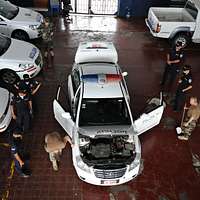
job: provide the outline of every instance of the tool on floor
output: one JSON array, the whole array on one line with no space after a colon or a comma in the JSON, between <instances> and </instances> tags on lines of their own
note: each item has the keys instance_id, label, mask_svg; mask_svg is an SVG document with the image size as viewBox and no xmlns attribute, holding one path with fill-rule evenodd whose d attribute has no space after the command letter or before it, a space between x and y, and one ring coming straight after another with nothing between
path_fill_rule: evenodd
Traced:
<instances>
[{"instance_id":1,"label":"tool on floor","mask_svg":"<svg viewBox=\"0 0 200 200\"><path fill-rule=\"evenodd\" d=\"M182 115L181 123L180 127L176 127L176 131L179 136L182 132L182 128L185 115L185 109L186 111L185 107L186 105L185 103Z\"/></svg>"}]
</instances>

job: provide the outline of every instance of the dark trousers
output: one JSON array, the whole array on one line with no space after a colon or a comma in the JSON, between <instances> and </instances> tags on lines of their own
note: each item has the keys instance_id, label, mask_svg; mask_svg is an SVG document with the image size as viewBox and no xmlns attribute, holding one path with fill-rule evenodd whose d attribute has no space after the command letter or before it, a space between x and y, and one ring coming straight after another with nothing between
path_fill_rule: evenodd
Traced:
<instances>
[{"instance_id":1,"label":"dark trousers","mask_svg":"<svg viewBox=\"0 0 200 200\"><path fill-rule=\"evenodd\" d=\"M186 95L184 91L183 93L181 88L178 88L176 92L174 104L174 110L176 111L180 111L185 101L186 97Z\"/></svg>"},{"instance_id":2,"label":"dark trousers","mask_svg":"<svg viewBox=\"0 0 200 200\"><path fill-rule=\"evenodd\" d=\"M19 163L16 159L14 159L15 167L16 171L20 174L18 175L23 175L23 174L27 175L31 175L31 172L29 168L29 161L27 160L25 160L25 164L21 167Z\"/></svg>"},{"instance_id":3,"label":"dark trousers","mask_svg":"<svg viewBox=\"0 0 200 200\"><path fill-rule=\"evenodd\" d=\"M26 112L18 113L17 112L17 117L16 122L18 127L20 128L25 132L27 132L30 128L31 119L30 118L30 114L27 110Z\"/></svg>"},{"instance_id":4,"label":"dark trousers","mask_svg":"<svg viewBox=\"0 0 200 200\"><path fill-rule=\"evenodd\" d=\"M176 66L172 65L170 65L166 64L162 79L161 84L163 86L165 85L168 80L169 86L170 88L173 84L175 80L178 73L178 70Z\"/></svg>"}]
</instances>

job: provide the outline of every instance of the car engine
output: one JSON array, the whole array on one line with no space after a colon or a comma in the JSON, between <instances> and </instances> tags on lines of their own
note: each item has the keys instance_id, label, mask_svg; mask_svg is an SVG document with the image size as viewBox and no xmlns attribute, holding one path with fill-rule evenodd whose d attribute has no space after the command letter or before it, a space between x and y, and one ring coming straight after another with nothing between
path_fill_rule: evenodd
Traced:
<instances>
[{"instance_id":1,"label":"car engine","mask_svg":"<svg viewBox=\"0 0 200 200\"><path fill-rule=\"evenodd\" d=\"M113 159L128 158L133 156L135 152L135 150L134 152L135 146L133 142L131 143L127 142L127 137L129 136L114 136L116 137L104 138L97 138L91 139L93 138L87 138L87 142L82 139L82 143L80 145L80 150L83 158L85 158L89 160L108 159Z\"/></svg>"}]
</instances>

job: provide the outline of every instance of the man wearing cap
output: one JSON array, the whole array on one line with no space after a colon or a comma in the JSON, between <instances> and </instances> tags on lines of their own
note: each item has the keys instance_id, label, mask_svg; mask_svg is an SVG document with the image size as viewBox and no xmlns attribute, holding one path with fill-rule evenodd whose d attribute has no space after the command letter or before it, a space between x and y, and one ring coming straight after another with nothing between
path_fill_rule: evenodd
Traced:
<instances>
[{"instance_id":1,"label":"man wearing cap","mask_svg":"<svg viewBox=\"0 0 200 200\"><path fill-rule=\"evenodd\" d=\"M175 47L176 48L172 48L171 52L167 54L167 61L163 75L161 83L161 86L164 87L166 82L169 80L169 88L171 87L175 80L178 73L179 73L180 69L180 65L184 58L184 55L182 49L182 43L178 41Z\"/></svg>"},{"instance_id":2,"label":"man wearing cap","mask_svg":"<svg viewBox=\"0 0 200 200\"><path fill-rule=\"evenodd\" d=\"M16 171L21 175L19 176L25 177L29 177L31 174L30 170L27 168L26 161L24 155L24 149L22 141L22 131L18 128L16 128L13 133L12 143L11 144L11 153L13 157L15 165L15 167Z\"/></svg>"},{"instance_id":3,"label":"man wearing cap","mask_svg":"<svg viewBox=\"0 0 200 200\"><path fill-rule=\"evenodd\" d=\"M69 142L72 148L73 146L72 142L69 136L65 136L63 139L58 132L53 132L48 134L45 137L45 145L44 147L47 153L48 151L49 155L49 158L52 163L53 168L56 172L58 169L58 163L60 159L60 157L62 153L62 151L65 147L67 142Z\"/></svg>"},{"instance_id":4,"label":"man wearing cap","mask_svg":"<svg viewBox=\"0 0 200 200\"><path fill-rule=\"evenodd\" d=\"M192 81L191 66L187 65L186 64L183 68L182 76L181 77L178 83L178 86L176 92L174 104L174 111L180 111L181 109L181 107L184 103L186 96L187 92L192 89Z\"/></svg>"},{"instance_id":5,"label":"man wearing cap","mask_svg":"<svg viewBox=\"0 0 200 200\"><path fill-rule=\"evenodd\" d=\"M11 109L12 117L15 121L16 119L17 126L23 130L25 132L27 132L30 128L30 123L32 112L32 102L29 94L27 94L26 89L27 88L19 88L18 93L17 95L13 96L13 97L11 101Z\"/></svg>"},{"instance_id":6,"label":"man wearing cap","mask_svg":"<svg viewBox=\"0 0 200 200\"><path fill-rule=\"evenodd\" d=\"M33 109L34 113L37 109L37 106L35 98L35 95L38 91L41 85L41 83L33 79L30 79L29 75L27 74L26 73L23 77L24 79L19 81L19 82L16 83L15 87L16 89L23 88L27 91L25 92L30 95L32 101L33 107Z\"/></svg>"},{"instance_id":7,"label":"man wearing cap","mask_svg":"<svg viewBox=\"0 0 200 200\"><path fill-rule=\"evenodd\" d=\"M21 80L18 82L17 82L15 86L17 90L18 89L21 88L25 88L27 93L30 95L35 95L39 89L41 85L41 83L33 79L30 79L29 75L28 74L24 74L26 75L23 75L23 80Z\"/></svg>"},{"instance_id":8,"label":"man wearing cap","mask_svg":"<svg viewBox=\"0 0 200 200\"><path fill-rule=\"evenodd\" d=\"M188 140L192 132L195 128L197 124L197 122L200 117L200 105L198 101L197 97L191 97L190 100L190 106L188 108L186 107L183 108L186 109L188 109L186 118L185 118L182 129L182 133L179 137L178 135L178 139L183 140Z\"/></svg>"}]
</instances>

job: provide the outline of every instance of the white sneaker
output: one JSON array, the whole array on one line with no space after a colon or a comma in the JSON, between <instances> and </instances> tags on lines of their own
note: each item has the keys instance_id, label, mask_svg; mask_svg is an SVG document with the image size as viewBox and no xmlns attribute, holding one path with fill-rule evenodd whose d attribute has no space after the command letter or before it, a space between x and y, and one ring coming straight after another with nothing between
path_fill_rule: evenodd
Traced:
<instances>
[{"instance_id":1,"label":"white sneaker","mask_svg":"<svg viewBox=\"0 0 200 200\"><path fill-rule=\"evenodd\" d=\"M178 136L178 139L183 140L188 140L188 137L182 136Z\"/></svg>"}]
</instances>

